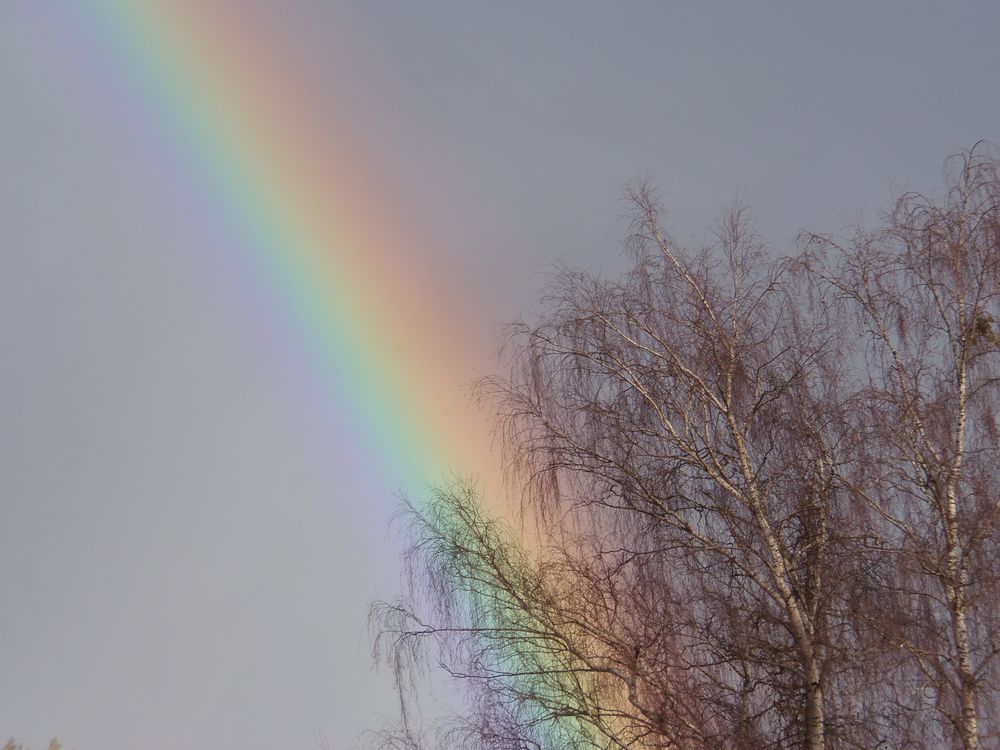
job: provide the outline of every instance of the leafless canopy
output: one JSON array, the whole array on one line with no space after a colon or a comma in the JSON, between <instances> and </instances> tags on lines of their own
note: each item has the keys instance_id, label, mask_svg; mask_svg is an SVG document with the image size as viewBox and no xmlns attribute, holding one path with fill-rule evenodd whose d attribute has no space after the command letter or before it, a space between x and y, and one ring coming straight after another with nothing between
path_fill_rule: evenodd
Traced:
<instances>
[{"instance_id":1,"label":"leafless canopy","mask_svg":"<svg viewBox=\"0 0 1000 750\"><path fill-rule=\"evenodd\" d=\"M475 488L461 480L442 487L431 504L409 510L411 597L372 608L377 652L397 666L406 721L395 737L399 747L420 747L404 683L433 642L442 665L468 687L469 717L437 732L433 746L499 748L759 748L984 747L999 731L996 692L998 529L996 394L1000 276L1000 181L995 160L978 147L949 161L948 193L939 201L906 194L877 231L859 231L849 244L809 234L792 257L775 258L755 234L743 209L731 210L714 230L714 242L697 252L682 251L665 233L651 189L641 184L630 191L632 269L618 282L563 270L549 290L542 320L513 326L505 346L508 375L484 381L481 392L494 407L513 486L523 493L527 546L502 522L485 517Z\"/></svg>"}]
</instances>

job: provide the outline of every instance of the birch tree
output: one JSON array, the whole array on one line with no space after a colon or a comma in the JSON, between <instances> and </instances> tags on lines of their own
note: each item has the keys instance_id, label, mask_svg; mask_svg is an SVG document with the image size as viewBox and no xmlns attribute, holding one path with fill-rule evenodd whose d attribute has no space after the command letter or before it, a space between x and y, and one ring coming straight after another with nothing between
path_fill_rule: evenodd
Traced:
<instances>
[{"instance_id":1,"label":"birch tree","mask_svg":"<svg viewBox=\"0 0 1000 750\"><path fill-rule=\"evenodd\" d=\"M628 193L635 219L628 243L632 269L615 282L564 269L549 288L541 318L512 327L504 345L507 373L481 383L482 397L497 410L498 435L525 525L520 531L485 515L474 485L460 480L443 486L429 505L409 507L411 597L372 608L377 652L395 666L404 697L429 644L448 673L468 689L470 715L428 739L417 730L408 700L393 747L568 748L651 748L668 749L943 747L977 750L995 743L999 497L996 474L1000 435L995 425L1000 269L997 162L974 151L960 156L942 201L904 195L878 231L859 231L850 244L808 234L797 252L780 259L761 242L741 208L727 212L707 246L690 252L669 239L653 192L642 184Z\"/></svg>"},{"instance_id":2,"label":"birch tree","mask_svg":"<svg viewBox=\"0 0 1000 750\"><path fill-rule=\"evenodd\" d=\"M1000 179L996 163L981 146L951 159L946 170L948 193L939 202L914 193L903 196L880 231L859 233L852 244L841 248L827 238L809 238L832 262L814 271L835 300L852 312L865 343L865 366L854 418L860 439L850 487L866 508L866 530L883 560L877 596L881 604L870 612L869 622L896 654L906 691L890 704L903 725L918 729L930 746L956 746L972 750L996 743L997 731L998 569L997 524L999 518L997 409L1000 341L995 321L1000 317Z\"/></svg>"}]
</instances>

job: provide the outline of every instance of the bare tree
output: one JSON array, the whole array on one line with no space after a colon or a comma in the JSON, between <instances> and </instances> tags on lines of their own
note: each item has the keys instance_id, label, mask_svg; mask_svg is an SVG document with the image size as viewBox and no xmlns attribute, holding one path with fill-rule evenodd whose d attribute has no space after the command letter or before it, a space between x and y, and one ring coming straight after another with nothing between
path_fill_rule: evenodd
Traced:
<instances>
[{"instance_id":1,"label":"bare tree","mask_svg":"<svg viewBox=\"0 0 1000 750\"><path fill-rule=\"evenodd\" d=\"M942 204L906 195L880 232L861 233L849 248L812 236L796 258L771 258L740 208L729 211L701 252L683 252L666 236L652 191L639 185L629 195L635 218L629 246L634 265L624 279L612 283L565 269L550 288L542 322L514 326L506 344L510 373L484 382L481 391L494 406L513 486L524 491L524 515L537 542L526 548L508 525L483 515L475 488L460 480L443 487L429 506L409 509L411 597L372 608L377 652L394 664L402 688L433 642L442 667L469 687L470 715L434 735L435 746L498 748L730 748L979 747L995 731L996 497L993 394L998 243L996 162L967 153L954 188ZM422 741L404 720L397 747L419 747Z\"/></svg>"},{"instance_id":2,"label":"bare tree","mask_svg":"<svg viewBox=\"0 0 1000 750\"><path fill-rule=\"evenodd\" d=\"M986 738L997 738L998 576L997 523L1000 512L997 473L1000 445L996 423L1000 341L994 322L1000 315L1000 177L997 163L981 146L952 158L947 166L948 194L939 202L914 194L903 195L881 231L859 233L850 247L837 247L828 239L812 237L812 245L828 251L834 262L814 269L831 293L854 314L867 346L855 420L859 434L865 434L849 484L867 509L866 525L884 560L878 595L880 606L871 610L870 622L903 656L902 665L913 673L902 681L909 693L892 702L899 718L946 747L956 739L965 750L978 750Z\"/></svg>"}]
</instances>

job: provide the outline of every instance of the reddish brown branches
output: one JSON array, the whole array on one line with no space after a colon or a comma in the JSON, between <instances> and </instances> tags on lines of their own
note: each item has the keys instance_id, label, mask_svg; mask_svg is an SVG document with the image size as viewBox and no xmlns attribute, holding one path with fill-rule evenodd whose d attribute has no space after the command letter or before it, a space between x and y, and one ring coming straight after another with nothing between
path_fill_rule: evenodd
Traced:
<instances>
[{"instance_id":1,"label":"reddish brown branches","mask_svg":"<svg viewBox=\"0 0 1000 750\"><path fill-rule=\"evenodd\" d=\"M987 747L997 734L998 519L996 385L1000 372L1000 185L996 161L975 150L956 157L943 200L905 195L878 231L859 232L848 246L808 235L794 258L773 259L738 208L719 222L712 245L692 254L675 246L660 223L657 204L647 186L633 188L632 270L614 283L567 270L550 289L542 320L513 327L507 346L509 373L481 385L494 408L514 487L524 488L524 508L547 544L526 554L504 527L481 516L476 493L460 482L440 490L434 503L410 515L419 585L416 599L374 610L401 673L411 668L415 642L435 641L450 672L469 684L474 718L447 735L460 745L490 748L750 748Z\"/></svg>"}]
</instances>

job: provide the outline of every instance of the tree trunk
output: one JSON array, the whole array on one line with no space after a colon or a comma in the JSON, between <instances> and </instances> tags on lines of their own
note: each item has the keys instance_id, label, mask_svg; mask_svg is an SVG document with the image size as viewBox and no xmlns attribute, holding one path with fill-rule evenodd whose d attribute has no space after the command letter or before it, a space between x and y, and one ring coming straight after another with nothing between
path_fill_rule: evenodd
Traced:
<instances>
[{"instance_id":1,"label":"tree trunk","mask_svg":"<svg viewBox=\"0 0 1000 750\"><path fill-rule=\"evenodd\" d=\"M958 669L961 686L960 690L962 711L960 732L965 750L980 750L976 701L977 695L976 682L972 671L967 624L965 596L960 582L952 593L954 634L958 655Z\"/></svg>"},{"instance_id":2,"label":"tree trunk","mask_svg":"<svg viewBox=\"0 0 1000 750\"><path fill-rule=\"evenodd\" d=\"M815 658L811 658L807 664L807 673L806 731L805 747L809 750L822 750L825 745L825 732L823 702L823 694L818 666Z\"/></svg>"}]
</instances>

